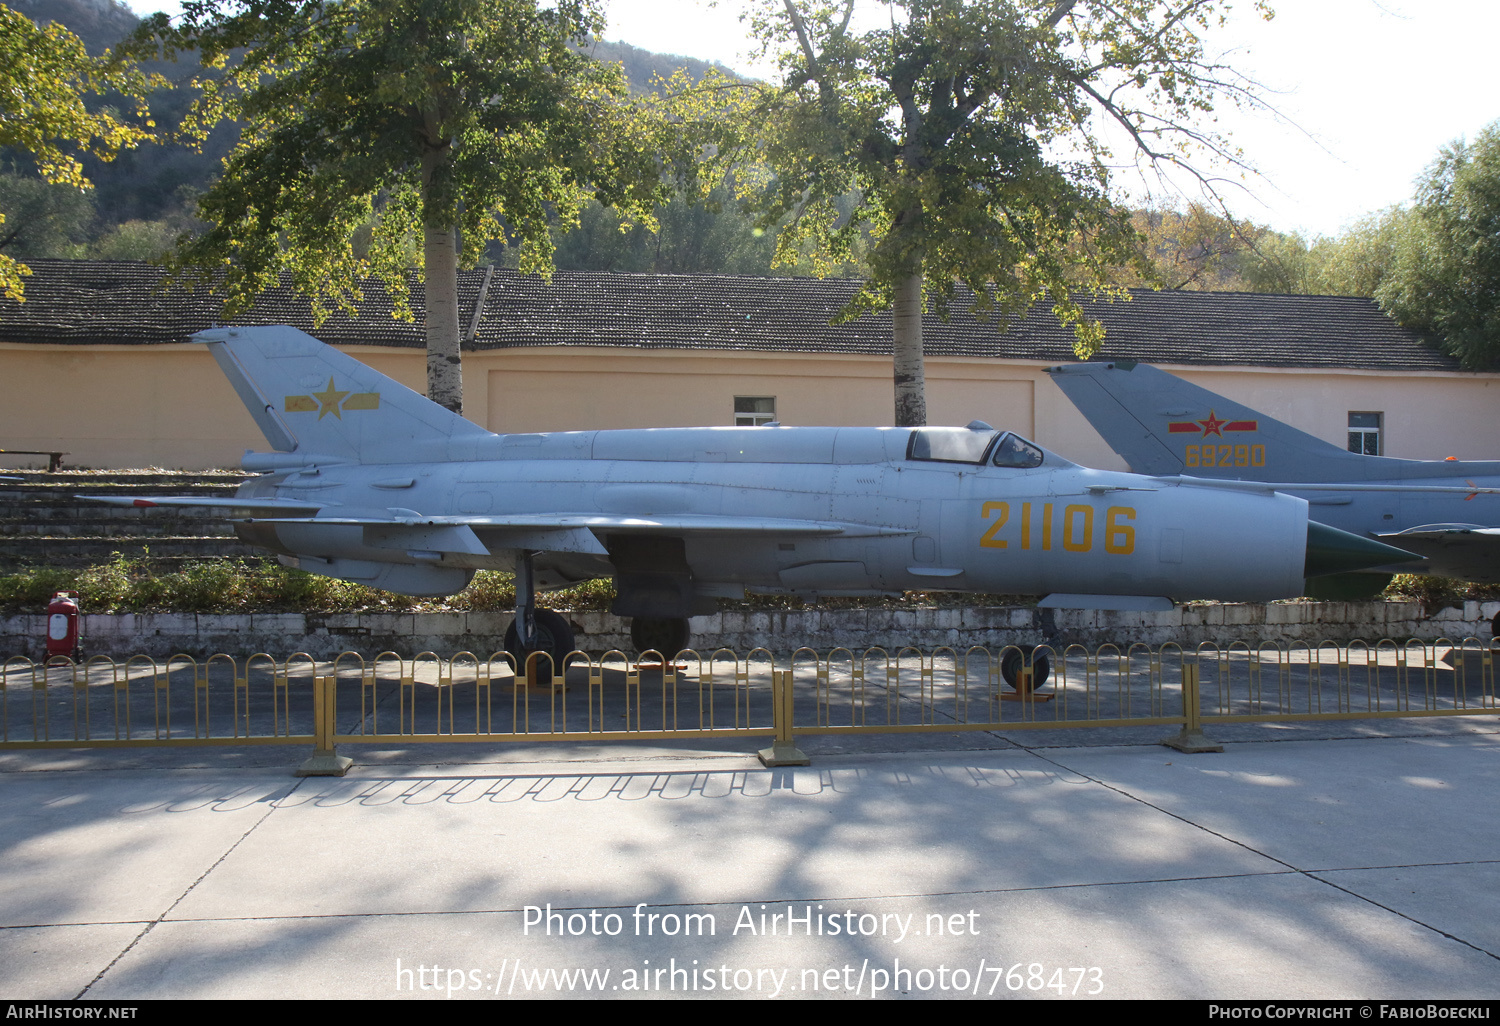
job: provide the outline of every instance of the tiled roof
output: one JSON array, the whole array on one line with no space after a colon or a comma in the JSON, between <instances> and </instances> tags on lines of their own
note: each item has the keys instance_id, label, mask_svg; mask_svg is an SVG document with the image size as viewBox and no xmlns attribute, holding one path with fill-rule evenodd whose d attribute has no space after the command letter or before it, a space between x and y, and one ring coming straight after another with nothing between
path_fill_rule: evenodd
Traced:
<instances>
[{"instance_id":1,"label":"tiled roof","mask_svg":"<svg viewBox=\"0 0 1500 1026\"><path fill-rule=\"evenodd\" d=\"M512 271L495 270L472 349L559 345L871 354L890 352L889 313L831 327L829 321L858 288L852 280L557 272L550 283ZM1391 321L1370 300L1338 297L1135 290L1129 302L1083 301L1084 310L1107 325L1103 357L1159 363L1453 371L1458 365ZM161 271L150 265L120 262L32 260L24 304L0 300L0 341L61 344L143 344L173 342L218 322L218 302L206 292L158 291ZM994 323L975 319L959 302L949 322L929 314L923 326L928 355L1067 362L1074 359L1071 330L1060 327L1044 303L1003 331ZM390 302L379 282L369 284L357 320L336 313L314 332L308 301L284 287L265 294L240 324L288 323L332 343L423 347L421 326L392 320ZM460 272L460 325L467 329L485 271ZM413 282L413 307L420 310L422 286Z\"/></svg>"}]
</instances>

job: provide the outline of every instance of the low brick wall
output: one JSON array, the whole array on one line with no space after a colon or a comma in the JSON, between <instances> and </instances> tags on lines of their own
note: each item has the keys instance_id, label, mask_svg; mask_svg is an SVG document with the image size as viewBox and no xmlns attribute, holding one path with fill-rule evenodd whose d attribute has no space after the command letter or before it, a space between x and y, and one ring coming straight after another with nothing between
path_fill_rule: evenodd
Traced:
<instances>
[{"instance_id":1,"label":"low brick wall","mask_svg":"<svg viewBox=\"0 0 1500 1026\"><path fill-rule=\"evenodd\" d=\"M267 652L278 657L299 651L324 658L350 649L369 654L389 649L409 656L428 649L444 656L465 649L485 656L501 647L510 613L267 614L87 614L83 624L85 654L114 656ZM1261 604L1194 604L1155 614L1080 610L1055 612L1059 641L1094 646L1105 643L1182 644L1277 641L1474 638L1488 641L1500 602L1470 602L1423 616L1419 604L1395 602L1296 602ZM731 611L692 619L692 643L705 652L724 646L743 653L760 646L782 654L804 646L817 649L915 646L921 648L1035 644L1043 639L1036 610L1024 607ZM578 647L594 653L631 647L627 622L604 612L566 613L578 632ZM38 658L44 647L45 614L0 617L0 653Z\"/></svg>"}]
</instances>

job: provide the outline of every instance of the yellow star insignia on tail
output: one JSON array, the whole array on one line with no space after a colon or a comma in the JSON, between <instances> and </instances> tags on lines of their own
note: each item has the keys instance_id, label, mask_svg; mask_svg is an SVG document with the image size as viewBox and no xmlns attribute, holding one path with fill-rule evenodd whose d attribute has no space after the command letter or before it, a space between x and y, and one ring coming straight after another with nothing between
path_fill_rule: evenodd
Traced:
<instances>
[{"instance_id":1,"label":"yellow star insignia on tail","mask_svg":"<svg viewBox=\"0 0 1500 1026\"><path fill-rule=\"evenodd\" d=\"M348 395L348 391L339 391L335 389L334 380L331 376L327 388L324 392L312 393L312 397L320 404L318 419L321 420L326 414L331 413L342 420L339 406L340 402Z\"/></svg>"}]
</instances>

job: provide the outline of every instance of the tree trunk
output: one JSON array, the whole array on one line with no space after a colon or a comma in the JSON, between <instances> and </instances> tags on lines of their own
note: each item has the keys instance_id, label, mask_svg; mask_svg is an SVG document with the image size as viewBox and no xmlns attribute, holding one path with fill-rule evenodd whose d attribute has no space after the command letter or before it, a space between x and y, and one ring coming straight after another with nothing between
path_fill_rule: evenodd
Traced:
<instances>
[{"instance_id":1,"label":"tree trunk","mask_svg":"<svg viewBox=\"0 0 1500 1026\"><path fill-rule=\"evenodd\" d=\"M922 318L923 314L922 289L923 276L918 262L918 269L897 283L893 306L893 358L895 393L895 426L913 427L926 425L925 384L923 360Z\"/></svg>"},{"instance_id":2,"label":"tree trunk","mask_svg":"<svg viewBox=\"0 0 1500 1026\"><path fill-rule=\"evenodd\" d=\"M422 162L425 286L424 322L427 348L428 398L462 417L463 411L462 378L457 289L457 262L452 141L441 129L441 120L436 109L425 112Z\"/></svg>"},{"instance_id":3,"label":"tree trunk","mask_svg":"<svg viewBox=\"0 0 1500 1026\"><path fill-rule=\"evenodd\" d=\"M424 233L425 284L426 288L425 320L429 398L459 415L463 414L462 378L457 290L457 258L453 228L442 230L428 227Z\"/></svg>"}]
</instances>

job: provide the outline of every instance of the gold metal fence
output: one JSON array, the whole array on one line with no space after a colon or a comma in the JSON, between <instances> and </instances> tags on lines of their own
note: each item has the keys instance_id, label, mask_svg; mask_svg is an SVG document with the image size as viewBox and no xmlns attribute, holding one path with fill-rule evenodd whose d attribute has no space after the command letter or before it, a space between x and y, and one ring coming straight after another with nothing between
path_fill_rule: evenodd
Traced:
<instances>
[{"instance_id":1,"label":"gold metal fence","mask_svg":"<svg viewBox=\"0 0 1500 1026\"><path fill-rule=\"evenodd\" d=\"M752 677L770 676L775 661L769 650L754 650L745 658L725 648L706 656L687 649L670 661L651 651L634 660L615 649L596 659L579 650L569 654L558 667L546 654L533 655L522 668L507 653L495 653L484 659L463 651L446 660L427 651L408 661L391 651L369 660L348 651L333 661L331 677L339 693L337 743L500 740L549 741L583 738L595 740L657 739L722 735L773 736L770 685L752 686ZM357 691L357 716L345 698Z\"/></svg>"},{"instance_id":2,"label":"gold metal fence","mask_svg":"<svg viewBox=\"0 0 1500 1026\"><path fill-rule=\"evenodd\" d=\"M1028 654L1013 645L997 651L975 646L961 650L943 646L934 650L869 648L859 653L841 647L823 655L804 647L790 657L792 675L799 694L812 693L811 722L802 714L793 722L797 733L851 733L1041 729L1090 726L1186 725L1189 719L1182 696L1183 665L1191 660L1176 645L1160 648L1106 645L1092 651L1076 644L1059 649L1041 645ZM1033 685L1044 665L1045 681Z\"/></svg>"},{"instance_id":3,"label":"gold metal fence","mask_svg":"<svg viewBox=\"0 0 1500 1026\"><path fill-rule=\"evenodd\" d=\"M799 650L781 659L766 649L642 655L572 653L557 667L543 654L520 667L506 653L402 656L388 651L369 658L350 651L325 661L300 652L280 661L269 655L153 658L6 660L0 671L0 747L90 747L223 744L311 744L326 756L339 744L477 741L596 741L742 737L773 739L763 758L794 762L796 735L1036 730L1095 727L1176 727L1180 741L1216 724L1409 716L1493 715L1498 712L1493 643L1470 638L1459 641L1199 645L1001 648Z\"/></svg>"},{"instance_id":4,"label":"gold metal fence","mask_svg":"<svg viewBox=\"0 0 1500 1026\"><path fill-rule=\"evenodd\" d=\"M100 655L80 664L58 657L41 663L15 656L0 666L0 747L90 747L180 744L420 742L495 740L531 741L656 739L723 735L774 737L772 695L775 658L763 648L743 657L726 649L705 655L685 651L669 662L652 652L635 659L615 650L596 659L576 651L555 667L547 655L533 656L523 668L506 652L482 658L468 651L445 658L428 651L409 659L390 651L369 658L352 651L323 662L299 652L280 662L263 653L241 660L219 653L203 661L183 654L161 661L138 655L121 662Z\"/></svg>"},{"instance_id":5,"label":"gold metal fence","mask_svg":"<svg viewBox=\"0 0 1500 1026\"><path fill-rule=\"evenodd\" d=\"M1444 716L1499 713L1494 672L1497 643L1470 637L1461 640L1351 642L1341 646L1331 643L1202 645L1197 649L1202 697L1202 719L1205 724Z\"/></svg>"},{"instance_id":6,"label":"gold metal fence","mask_svg":"<svg viewBox=\"0 0 1500 1026\"><path fill-rule=\"evenodd\" d=\"M311 687L318 666L310 656L297 654L281 662L262 652L242 660L220 653L203 660L179 654L162 661L139 655L120 661L99 655L79 664L59 656L40 662L13 656L0 665L0 747L108 747L225 744L229 745L307 743L313 741Z\"/></svg>"}]
</instances>

